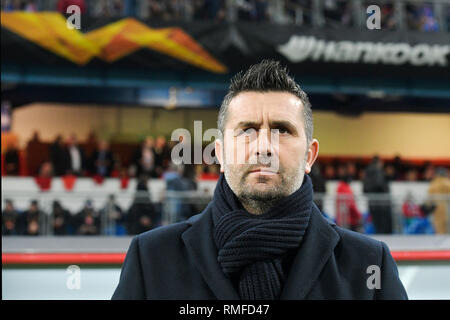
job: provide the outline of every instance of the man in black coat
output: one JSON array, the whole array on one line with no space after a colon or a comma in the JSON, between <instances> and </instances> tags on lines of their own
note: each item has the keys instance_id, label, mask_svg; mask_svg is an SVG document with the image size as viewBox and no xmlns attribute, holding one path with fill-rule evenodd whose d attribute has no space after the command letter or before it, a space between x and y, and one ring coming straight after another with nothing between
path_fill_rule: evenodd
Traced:
<instances>
[{"instance_id":1,"label":"man in black coat","mask_svg":"<svg viewBox=\"0 0 450 320\"><path fill-rule=\"evenodd\" d=\"M234 78L219 112L218 125L221 134L215 142L215 153L220 164L222 173L216 187L213 199L202 213L182 222L143 233L133 239L124 262L118 286L113 295L112 299L231 299L254 300L295 299L408 299L399 277L396 265L385 244L362 235L339 227L325 219L313 202L313 187L308 174L318 154L319 142L311 137L313 132L311 107L306 95L278 62L262 61Z\"/></svg>"}]
</instances>

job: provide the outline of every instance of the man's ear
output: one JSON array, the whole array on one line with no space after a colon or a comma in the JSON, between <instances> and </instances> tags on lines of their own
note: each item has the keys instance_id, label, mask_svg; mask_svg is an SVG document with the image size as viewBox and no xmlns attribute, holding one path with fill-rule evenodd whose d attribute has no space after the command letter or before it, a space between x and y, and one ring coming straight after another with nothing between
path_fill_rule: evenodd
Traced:
<instances>
[{"instance_id":1,"label":"man's ear","mask_svg":"<svg viewBox=\"0 0 450 320\"><path fill-rule=\"evenodd\" d=\"M219 139L216 139L215 142L215 154L219 162L220 166L220 172L224 172L223 152L223 141Z\"/></svg>"},{"instance_id":2,"label":"man's ear","mask_svg":"<svg viewBox=\"0 0 450 320\"><path fill-rule=\"evenodd\" d=\"M314 138L310 144L308 151L306 164L305 167L305 173L309 174L314 163L317 158L319 151L319 144L318 140L315 139Z\"/></svg>"}]
</instances>

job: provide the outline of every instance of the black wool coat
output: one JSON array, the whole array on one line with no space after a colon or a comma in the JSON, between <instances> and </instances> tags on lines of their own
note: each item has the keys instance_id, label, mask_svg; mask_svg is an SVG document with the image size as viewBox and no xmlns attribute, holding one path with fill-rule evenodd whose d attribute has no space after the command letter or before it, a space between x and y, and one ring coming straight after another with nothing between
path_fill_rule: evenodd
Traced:
<instances>
[{"instance_id":1,"label":"black wool coat","mask_svg":"<svg viewBox=\"0 0 450 320\"><path fill-rule=\"evenodd\" d=\"M217 251L213 238L211 202L204 211L186 221L148 231L133 238L123 264L119 283L111 299L205 300L210 299L219 299L232 300L239 299L238 293L231 282L222 271L217 261ZM316 299L407 299L407 294L399 278L396 264L392 257L386 244L358 233L341 228L324 218L314 203L310 222L302 242L293 259L291 267L283 287L280 299L285 300Z\"/></svg>"}]
</instances>

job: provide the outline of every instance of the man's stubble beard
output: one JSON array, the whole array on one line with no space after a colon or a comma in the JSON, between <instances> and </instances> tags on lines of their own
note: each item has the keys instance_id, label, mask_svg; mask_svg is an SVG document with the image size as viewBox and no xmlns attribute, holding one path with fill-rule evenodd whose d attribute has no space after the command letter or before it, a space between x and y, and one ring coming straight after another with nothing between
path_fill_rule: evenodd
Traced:
<instances>
[{"instance_id":1,"label":"man's stubble beard","mask_svg":"<svg viewBox=\"0 0 450 320\"><path fill-rule=\"evenodd\" d=\"M247 166L249 165L237 166L229 165L225 164L224 169L224 174L228 184L246 210L251 213L256 214L262 214L266 212L276 204L281 199L288 196L300 188L302 183L305 172L306 160L306 156L297 168L290 170L285 170L280 166L278 171L279 173L280 182L265 190L260 190L251 185L248 180L249 174L248 170L258 165ZM260 175L256 180L261 183L268 181L273 178Z\"/></svg>"}]
</instances>

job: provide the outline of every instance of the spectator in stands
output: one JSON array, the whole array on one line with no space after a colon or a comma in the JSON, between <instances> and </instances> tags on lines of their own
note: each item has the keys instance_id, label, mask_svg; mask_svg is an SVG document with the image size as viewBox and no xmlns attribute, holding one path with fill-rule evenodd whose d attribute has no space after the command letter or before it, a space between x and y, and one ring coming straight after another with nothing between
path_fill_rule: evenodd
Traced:
<instances>
[{"instance_id":1,"label":"spectator in stands","mask_svg":"<svg viewBox=\"0 0 450 320\"><path fill-rule=\"evenodd\" d=\"M7 145L5 155L4 154L5 171L6 175L15 176L19 175L20 167L19 151L18 150L14 141L10 141Z\"/></svg>"},{"instance_id":2,"label":"spectator in stands","mask_svg":"<svg viewBox=\"0 0 450 320\"><path fill-rule=\"evenodd\" d=\"M346 175L350 177L351 180L355 180L359 179L358 172L357 168L355 163L351 161L348 161L346 165Z\"/></svg>"},{"instance_id":3,"label":"spectator in stands","mask_svg":"<svg viewBox=\"0 0 450 320\"><path fill-rule=\"evenodd\" d=\"M109 17L115 17L122 16L124 11L124 9L122 1L118 0L102 0L98 2L98 6L93 10L97 13L95 13L95 16Z\"/></svg>"},{"instance_id":4,"label":"spectator in stands","mask_svg":"<svg viewBox=\"0 0 450 320\"><path fill-rule=\"evenodd\" d=\"M406 181L408 181L413 182L418 181L418 172L416 168L411 168L407 173L406 177Z\"/></svg>"},{"instance_id":5,"label":"spectator in stands","mask_svg":"<svg viewBox=\"0 0 450 320\"><path fill-rule=\"evenodd\" d=\"M25 6L25 11L30 12L37 12L38 10L38 8L35 0L28 0Z\"/></svg>"},{"instance_id":6,"label":"spectator in stands","mask_svg":"<svg viewBox=\"0 0 450 320\"><path fill-rule=\"evenodd\" d=\"M427 204L420 205L416 202L412 193L408 192L404 202L402 206L403 222L403 233L408 234L434 234L434 229L427 216L436 208L431 205Z\"/></svg>"},{"instance_id":7,"label":"spectator in stands","mask_svg":"<svg viewBox=\"0 0 450 320\"><path fill-rule=\"evenodd\" d=\"M429 186L428 193L430 197L431 201L436 207L433 213L433 223L435 230L437 234L446 234L448 231L447 227L448 219L448 211L450 192L450 178L449 180L447 169L441 167L436 169L435 177L434 177Z\"/></svg>"},{"instance_id":8,"label":"spectator in stands","mask_svg":"<svg viewBox=\"0 0 450 320\"><path fill-rule=\"evenodd\" d=\"M399 155L396 155L392 163L393 167L394 165L395 173L395 180L400 180L404 178L404 175L406 170L405 165Z\"/></svg>"},{"instance_id":9,"label":"spectator in stands","mask_svg":"<svg viewBox=\"0 0 450 320\"><path fill-rule=\"evenodd\" d=\"M71 165L68 162L68 157L67 159L65 147L63 141L63 137L60 135L58 135L53 143L50 147L50 156L51 162L53 169L53 174L56 176L62 176L66 173L66 169Z\"/></svg>"},{"instance_id":10,"label":"spectator in stands","mask_svg":"<svg viewBox=\"0 0 450 320\"><path fill-rule=\"evenodd\" d=\"M28 175L33 176L37 175L42 164L43 163L48 160L48 149L47 145L43 143L40 139L38 131L35 131L31 140L27 143L26 150L26 157L27 169Z\"/></svg>"},{"instance_id":11,"label":"spectator in stands","mask_svg":"<svg viewBox=\"0 0 450 320\"><path fill-rule=\"evenodd\" d=\"M392 3L385 3L381 4L381 18L382 16L381 23L381 28L384 30L391 30L395 29L396 23L396 18L394 12L394 7Z\"/></svg>"},{"instance_id":12,"label":"spectator in stands","mask_svg":"<svg viewBox=\"0 0 450 320\"><path fill-rule=\"evenodd\" d=\"M57 11L65 15L66 13L67 15L67 8L71 6L71 5L75 5L79 7L82 14L86 13L86 8L85 1L83 0L58 0L57 5Z\"/></svg>"},{"instance_id":13,"label":"spectator in stands","mask_svg":"<svg viewBox=\"0 0 450 320\"><path fill-rule=\"evenodd\" d=\"M347 177L347 172L346 165L342 163L340 165L339 163L337 170L337 174L336 178L341 181L346 179Z\"/></svg>"},{"instance_id":14,"label":"spectator in stands","mask_svg":"<svg viewBox=\"0 0 450 320\"><path fill-rule=\"evenodd\" d=\"M167 191L173 191L177 192L192 191L197 189L197 185L191 173L186 165L178 165L172 164L169 171L162 176L166 182L167 188L166 186ZM185 220L193 214L195 208L193 206L189 201L191 199L189 196L185 198L175 194L167 196L168 207L171 209L171 222L177 222Z\"/></svg>"},{"instance_id":15,"label":"spectator in stands","mask_svg":"<svg viewBox=\"0 0 450 320\"><path fill-rule=\"evenodd\" d=\"M165 7L163 1L159 0L149 0L149 12L150 18L155 19L163 19L163 18L165 14Z\"/></svg>"},{"instance_id":16,"label":"spectator in stands","mask_svg":"<svg viewBox=\"0 0 450 320\"><path fill-rule=\"evenodd\" d=\"M420 11L420 30L423 31L439 31L439 26L436 19L432 8L431 5L427 4L423 4Z\"/></svg>"},{"instance_id":17,"label":"spectator in stands","mask_svg":"<svg viewBox=\"0 0 450 320\"><path fill-rule=\"evenodd\" d=\"M419 30L420 26L420 12L419 8L417 4L407 3L405 7L406 18L406 22L408 30Z\"/></svg>"},{"instance_id":18,"label":"spectator in stands","mask_svg":"<svg viewBox=\"0 0 450 320\"><path fill-rule=\"evenodd\" d=\"M143 141L141 146L135 153L133 159L133 164L137 170L136 171L136 176L146 175L148 177L157 177L155 170L155 154L153 149L154 145L154 141L153 137L149 136Z\"/></svg>"},{"instance_id":19,"label":"spectator in stands","mask_svg":"<svg viewBox=\"0 0 450 320\"><path fill-rule=\"evenodd\" d=\"M51 184L53 173L53 168L51 163L49 162L44 162L40 168L38 176L35 177L35 180L41 191L46 191L50 189L51 188Z\"/></svg>"},{"instance_id":20,"label":"spectator in stands","mask_svg":"<svg viewBox=\"0 0 450 320\"><path fill-rule=\"evenodd\" d=\"M92 130L88 135L88 136L84 144L84 150L87 158L90 159L93 154L97 148L98 142L96 135Z\"/></svg>"},{"instance_id":21,"label":"spectator in stands","mask_svg":"<svg viewBox=\"0 0 450 320\"><path fill-rule=\"evenodd\" d=\"M45 230L44 230L46 222L46 216L44 212L40 210L37 200L32 200L29 209L21 214L19 217L18 222L20 234L34 236L41 235L45 234Z\"/></svg>"},{"instance_id":22,"label":"spectator in stands","mask_svg":"<svg viewBox=\"0 0 450 320\"><path fill-rule=\"evenodd\" d=\"M104 208L100 212L102 224L102 234L109 235L115 235L124 234L123 230L124 216L123 211L120 206L116 202L115 195L111 194L108 198L107 202Z\"/></svg>"},{"instance_id":23,"label":"spectator in stands","mask_svg":"<svg viewBox=\"0 0 450 320\"><path fill-rule=\"evenodd\" d=\"M284 9L285 13L291 22L297 25L301 25L305 24L310 25L311 23L311 0L285 0L284 3Z\"/></svg>"},{"instance_id":24,"label":"spectator in stands","mask_svg":"<svg viewBox=\"0 0 450 320\"><path fill-rule=\"evenodd\" d=\"M423 212L422 212L420 207L415 201L413 194L410 192L408 192L404 202L402 206L402 210L403 216L406 222L406 226L410 224L411 219L423 216Z\"/></svg>"},{"instance_id":25,"label":"spectator in stands","mask_svg":"<svg viewBox=\"0 0 450 320\"><path fill-rule=\"evenodd\" d=\"M220 175L220 168L218 165L214 164L210 165L207 165L203 167L203 172L199 175L198 180L218 180Z\"/></svg>"},{"instance_id":26,"label":"spectator in stands","mask_svg":"<svg viewBox=\"0 0 450 320\"><path fill-rule=\"evenodd\" d=\"M69 159L65 162L69 165L66 169L66 174L72 174L78 176L83 175L86 167L86 159L84 150L80 147L77 141L76 134L71 134L68 139L66 150L66 157Z\"/></svg>"},{"instance_id":27,"label":"spectator in stands","mask_svg":"<svg viewBox=\"0 0 450 320\"><path fill-rule=\"evenodd\" d=\"M14 208L13 201L9 199L5 199L5 208L2 212L2 235L17 235L18 233L17 223L19 212Z\"/></svg>"},{"instance_id":28,"label":"spectator in stands","mask_svg":"<svg viewBox=\"0 0 450 320\"><path fill-rule=\"evenodd\" d=\"M139 180L136 193L132 204L128 211L126 219L127 229L128 233L133 235L141 233L152 229L158 226L159 218L157 213L150 199L150 194L148 190L147 183L147 176L142 176Z\"/></svg>"},{"instance_id":29,"label":"spectator in stands","mask_svg":"<svg viewBox=\"0 0 450 320\"><path fill-rule=\"evenodd\" d=\"M327 164L325 167L325 171L324 175L326 180L332 180L336 179L336 175L334 166L331 164Z\"/></svg>"},{"instance_id":30,"label":"spectator in stands","mask_svg":"<svg viewBox=\"0 0 450 320\"><path fill-rule=\"evenodd\" d=\"M365 175L363 183L364 193L371 194L373 195L368 195L369 199L369 209L375 229L375 232L379 234L392 234L392 226L391 207L390 200L386 199L374 199L375 196L385 194L389 192L389 186L384 173L383 166L383 161L376 155L365 171Z\"/></svg>"},{"instance_id":31,"label":"spectator in stands","mask_svg":"<svg viewBox=\"0 0 450 320\"><path fill-rule=\"evenodd\" d=\"M429 161L425 163L424 166L421 179L423 181L431 181L433 178L435 174L435 169L434 165L430 162Z\"/></svg>"},{"instance_id":32,"label":"spectator in stands","mask_svg":"<svg viewBox=\"0 0 450 320\"><path fill-rule=\"evenodd\" d=\"M397 177L394 165L390 164L387 164L384 169L385 173L385 176L388 182L395 181Z\"/></svg>"},{"instance_id":33,"label":"spectator in stands","mask_svg":"<svg viewBox=\"0 0 450 320\"><path fill-rule=\"evenodd\" d=\"M100 235L100 221L98 212L94 208L91 200L87 200L83 208L74 218L74 225L76 229L76 233L79 235Z\"/></svg>"},{"instance_id":34,"label":"spectator in stands","mask_svg":"<svg viewBox=\"0 0 450 320\"><path fill-rule=\"evenodd\" d=\"M167 144L166 139L164 136L159 136L156 140L153 150L155 162L155 176L160 178L164 171L168 168L171 158L171 156L169 148Z\"/></svg>"},{"instance_id":35,"label":"spectator in stands","mask_svg":"<svg viewBox=\"0 0 450 320\"><path fill-rule=\"evenodd\" d=\"M322 213L323 211L323 197L326 191L325 180L322 175L321 172L321 167L319 163L316 163L312 168L310 173L309 175L311 179L312 184L315 197L314 201L317 206Z\"/></svg>"},{"instance_id":36,"label":"spectator in stands","mask_svg":"<svg viewBox=\"0 0 450 320\"><path fill-rule=\"evenodd\" d=\"M336 25L337 22L340 21L342 13L341 9L338 2L335 0L325 0L323 3L323 14L327 24L331 26Z\"/></svg>"},{"instance_id":37,"label":"spectator in stands","mask_svg":"<svg viewBox=\"0 0 450 320\"><path fill-rule=\"evenodd\" d=\"M24 2L20 0L4 0L6 1L2 1L2 10L4 10L6 12L10 11L23 10L25 9L25 2Z\"/></svg>"},{"instance_id":38,"label":"spectator in stands","mask_svg":"<svg viewBox=\"0 0 450 320\"><path fill-rule=\"evenodd\" d=\"M241 0L236 2L237 11L238 19L244 21L251 21L255 19L255 6L253 1L249 0Z\"/></svg>"},{"instance_id":39,"label":"spectator in stands","mask_svg":"<svg viewBox=\"0 0 450 320\"><path fill-rule=\"evenodd\" d=\"M99 141L97 150L93 154L91 158L91 174L96 175L103 177L109 177L114 166L114 158L112 153L109 149L109 143L103 139Z\"/></svg>"},{"instance_id":40,"label":"spectator in stands","mask_svg":"<svg viewBox=\"0 0 450 320\"><path fill-rule=\"evenodd\" d=\"M193 15L195 19L200 20L220 20L224 19L225 15L225 0L193 0L192 5Z\"/></svg>"},{"instance_id":41,"label":"spectator in stands","mask_svg":"<svg viewBox=\"0 0 450 320\"><path fill-rule=\"evenodd\" d=\"M362 224L362 215L358 209L355 200L353 192L350 185L351 177L347 173L345 166L342 173L342 177L339 182L337 187L336 196L336 223L340 226L347 228L353 231L360 232Z\"/></svg>"},{"instance_id":42,"label":"spectator in stands","mask_svg":"<svg viewBox=\"0 0 450 320\"><path fill-rule=\"evenodd\" d=\"M67 235L71 233L72 229L71 221L72 217L69 211L63 208L61 204L58 200L54 200L52 206L53 209L51 215L51 226L53 230L53 235Z\"/></svg>"},{"instance_id":43,"label":"spectator in stands","mask_svg":"<svg viewBox=\"0 0 450 320\"><path fill-rule=\"evenodd\" d=\"M269 6L268 0L255 0L255 20L256 22L269 21L268 4Z\"/></svg>"},{"instance_id":44,"label":"spectator in stands","mask_svg":"<svg viewBox=\"0 0 450 320\"><path fill-rule=\"evenodd\" d=\"M186 1L182 0L171 0L166 2L166 14L163 18L167 20L171 19L172 20L180 20L184 19L189 21L192 18L194 9L193 6L193 1L191 0Z\"/></svg>"}]
</instances>

